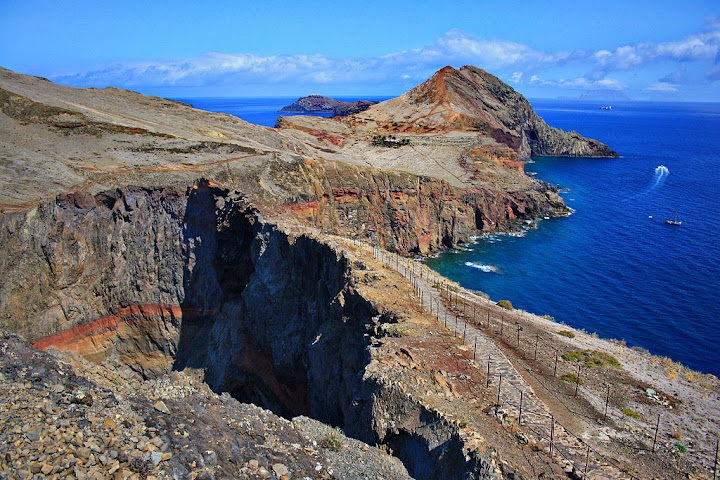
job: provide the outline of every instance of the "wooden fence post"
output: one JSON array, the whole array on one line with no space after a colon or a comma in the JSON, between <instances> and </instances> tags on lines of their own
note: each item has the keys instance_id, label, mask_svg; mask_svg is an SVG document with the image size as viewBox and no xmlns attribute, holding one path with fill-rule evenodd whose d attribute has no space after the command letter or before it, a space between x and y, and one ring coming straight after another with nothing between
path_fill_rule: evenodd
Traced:
<instances>
[{"instance_id":1,"label":"wooden fence post","mask_svg":"<svg viewBox=\"0 0 720 480\"><path fill-rule=\"evenodd\" d=\"M521 425L522 417L523 396L523 393L524 392L520 391L520 399L519 408L518 425Z\"/></svg>"},{"instance_id":2,"label":"wooden fence post","mask_svg":"<svg viewBox=\"0 0 720 480\"><path fill-rule=\"evenodd\" d=\"M486 387L489 387L490 381L490 369L491 359L489 355L488 357L487 370L486 383Z\"/></svg>"},{"instance_id":3,"label":"wooden fence post","mask_svg":"<svg viewBox=\"0 0 720 480\"><path fill-rule=\"evenodd\" d=\"M582 364L578 365L578 372L576 378L576 384L574 396L577 396L578 389L580 381L580 375Z\"/></svg>"},{"instance_id":4,"label":"wooden fence post","mask_svg":"<svg viewBox=\"0 0 720 480\"><path fill-rule=\"evenodd\" d=\"M502 384L502 375L500 372L499 377L498 389L497 398L497 404L500 405L501 386Z\"/></svg>"},{"instance_id":5,"label":"wooden fence post","mask_svg":"<svg viewBox=\"0 0 720 480\"><path fill-rule=\"evenodd\" d=\"M660 418L661 415L659 413L656 425L654 437L653 441L652 452L655 452L655 450L657 438L659 428Z\"/></svg>"},{"instance_id":6,"label":"wooden fence post","mask_svg":"<svg viewBox=\"0 0 720 480\"><path fill-rule=\"evenodd\" d=\"M609 401L610 389L610 385L608 382L607 386L607 390L605 406L604 412L603 423L605 423L607 416L608 407Z\"/></svg>"},{"instance_id":7,"label":"wooden fence post","mask_svg":"<svg viewBox=\"0 0 720 480\"><path fill-rule=\"evenodd\" d=\"M590 451L590 447L588 444L587 451L585 467L583 475L583 478L587 478L587 473L589 461Z\"/></svg>"}]
</instances>

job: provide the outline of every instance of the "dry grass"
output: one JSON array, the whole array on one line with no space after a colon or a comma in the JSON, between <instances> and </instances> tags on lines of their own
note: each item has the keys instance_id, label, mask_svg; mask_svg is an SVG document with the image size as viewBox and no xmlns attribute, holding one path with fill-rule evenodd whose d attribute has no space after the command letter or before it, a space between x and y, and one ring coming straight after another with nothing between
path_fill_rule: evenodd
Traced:
<instances>
[{"instance_id":1,"label":"dry grass","mask_svg":"<svg viewBox=\"0 0 720 480\"><path fill-rule=\"evenodd\" d=\"M341 450L343 446L342 437L340 431L333 431L326 437L321 441L321 446L332 451L337 452Z\"/></svg>"},{"instance_id":2,"label":"dry grass","mask_svg":"<svg viewBox=\"0 0 720 480\"><path fill-rule=\"evenodd\" d=\"M596 350L580 350L563 354L562 358L567 361L578 362L582 362L585 368L599 367L620 368L620 362L613 356L607 353Z\"/></svg>"},{"instance_id":3,"label":"dry grass","mask_svg":"<svg viewBox=\"0 0 720 480\"><path fill-rule=\"evenodd\" d=\"M510 311L514 310L514 308L512 304L509 300L499 300L496 305L500 306L500 307Z\"/></svg>"},{"instance_id":4,"label":"dry grass","mask_svg":"<svg viewBox=\"0 0 720 480\"><path fill-rule=\"evenodd\" d=\"M571 373L567 373L560 376L561 380L566 381L566 382L575 384L582 385L584 384L583 380L576 375L576 374Z\"/></svg>"},{"instance_id":5,"label":"dry grass","mask_svg":"<svg viewBox=\"0 0 720 480\"><path fill-rule=\"evenodd\" d=\"M642 415L634 410L627 408L626 408L622 410L622 413L627 416L635 419L639 419L642 418Z\"/></svg>"}]
</instances>

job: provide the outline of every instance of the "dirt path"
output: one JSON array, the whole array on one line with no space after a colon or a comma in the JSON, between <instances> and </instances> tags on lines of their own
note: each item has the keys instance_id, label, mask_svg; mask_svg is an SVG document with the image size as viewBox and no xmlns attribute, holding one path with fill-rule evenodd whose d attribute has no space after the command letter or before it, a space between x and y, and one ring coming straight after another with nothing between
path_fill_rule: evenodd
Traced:
<instances>
[{"instance_id":1,"label":"dirt path","mask_svg":"<svg viewBox=\"0 0 720 480\"><path fill-rule=\"evenodd\" d=\"M692 371L666 358L655 356L643 349L626 347L623 341L610 340L522 311L504 309L478 292L466 290L417 261L372 246L360 239L349 239L318 231L322 238L335 237L338 246L350 241L404 277L414 286L413 299L464 342L474 364L483 374L477 387L483 390L484 397L500 404L484 410L493 416L522 442L522 435L545 456L550 453L550 436L553 441L552 461L576 478L648 478L672 480L679 478L705 479L720 478L720 382L717 377ZM587 365L568 354L600 351L617 362L611 365ZM579 375L578 385L562 379L567 374ZM523 411L520 416L520 393Z\"/></svg>"},{"instance_id":2,"label":"dirt path","mask_svg":"<svg viewBox=\"0 0 720 480\"><path fill-rule=\"evenodd\" d=\"M497 392L498 405L494 414L504 420L511 418L518 419L521 426L560 463L571 463L576 473L584 474L586 478L621 479L632 477L610 463L594 448L573 433L556 417L551 409L538 397L530 384L520 373L493 339L465 319L460 318L446 306L446 299L442 294L449 287L445 279L433 273L425 266L379 249L374 249L375 256L387 265L396 270L413 283L424 307L472 348L477 362L486 364L489 373L487 387Z\"/></svg>"}]
</instances>

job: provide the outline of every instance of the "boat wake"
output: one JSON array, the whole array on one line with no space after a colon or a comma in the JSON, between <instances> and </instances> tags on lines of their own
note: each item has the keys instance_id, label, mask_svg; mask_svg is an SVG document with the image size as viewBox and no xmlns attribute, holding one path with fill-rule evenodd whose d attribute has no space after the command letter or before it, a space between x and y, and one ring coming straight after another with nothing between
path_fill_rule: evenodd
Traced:
<instances>
[{"instance_id":1,"label":"boat wake","mask_svg":"<svg viewBox=\"0 0 720 480\"><path fill-rule=\"evenodd\" d=\"M653 182L649 188L643 192L632 196L623 200L625 201L635 199L640 197L646 195L655 189L663 184L670 173L669 168L663 165L660 165L655 168Z\"/></svg>"},{"instance_id":2,"label":"boat wake","mask_svg":"<svg viewBox=\"0 0 720 480\"><path fill-rule=\"evenodd\" d=\"M668 167L661 165L655 168L655 180L653 184L646 193L648 193L662 184L670 173Z\"/></svg>"},{"instance_id":3,"label":"boat wake","mask_svg":"<svg viewBox=\"0 0 720 480\"><path fill-rule=\"evenodd\" d=\"M475 262L465 262L465 266L476 268L484 272L489 273L496 273L498 270L498 268L494 266L482 264Z\"/></svg>"}]
</instances>

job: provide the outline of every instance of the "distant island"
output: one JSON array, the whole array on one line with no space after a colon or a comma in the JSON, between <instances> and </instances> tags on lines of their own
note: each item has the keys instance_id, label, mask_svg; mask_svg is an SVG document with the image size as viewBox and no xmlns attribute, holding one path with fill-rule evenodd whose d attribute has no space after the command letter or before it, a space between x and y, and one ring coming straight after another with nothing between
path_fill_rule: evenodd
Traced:
<instances>
[{"instance_id":1,"label":"distant island","mask_svg":"<svg viewBox=\"0 0 720 480\"><path fill-rule=\"evenodd\" d=\"M378 102L374 101L361 100L353 102L346 102L319 95L311 95L300 98L291 104L280 109L279 113L328 113L334 116L346 116L364 111Z\"/></svg>"}]
</instances>

